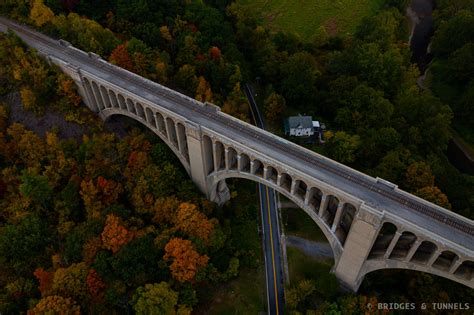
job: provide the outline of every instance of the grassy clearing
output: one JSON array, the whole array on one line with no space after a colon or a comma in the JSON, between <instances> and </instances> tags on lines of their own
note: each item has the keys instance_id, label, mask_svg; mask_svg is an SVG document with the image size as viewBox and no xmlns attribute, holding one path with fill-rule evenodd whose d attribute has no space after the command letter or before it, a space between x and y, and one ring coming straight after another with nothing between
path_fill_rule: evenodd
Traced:
<instances>
[{"instance_id":1,"label":"grassy clearing","mask_svg":"<svg viewBox=\"0 0 474 315\"><path fill-rule=\"evenodd\" d=\"M205 309L199 310L196 314L213 314L217 315L238 314L257 314L265 310L266 306L265 298L265 273L262 265L262 267L254 269L241 270L238 278L219 288L209 294L210 300Z\"/></svg>"},{"instance_id":2,"label":"grassy clearing","mask_svg":"<svg viewBox=\"0 0 474 315\"><path fill-rule=\"evenodd\" d=\"M373 14L381 7L383 0L280 0L238 0L239 3L249 7L259 15L262 19L264 24L274 30L280 30L292 32L298 34L304 39L309 40L314 33L320 26L324 26L330 35L341 35L354 32L357 25L363 17Z\"/></svg>"},{"instance_id":3,"label":"grassy clearing","mask_svg":"<svg viewBox=\"0 0 474 315\"><path fill-rule=\"evenodd\" d=\"M327 298L335 296L340 289L339 283L334 275L330 272L333 262L332 260L322 261L317 261L306 255L297 249L288 247L287 250L288 263L290 280L290 284L295 284L304 279L311 279L316 283L317 291L323 296L327 297Z\"/></svg>"},{"instance_id":4,"label":"grassy clearing","mask_svg":"<svg viewBox=\"0 0 474 315\"><path fill-rule=\"evenodd\" d=\"M282 209L282 219L285 229L285 234L290 235L301 237L312 241L327 242L327 240L323 233L317 225L303 210L299 209Z\"/></svg>"}]
</instances>

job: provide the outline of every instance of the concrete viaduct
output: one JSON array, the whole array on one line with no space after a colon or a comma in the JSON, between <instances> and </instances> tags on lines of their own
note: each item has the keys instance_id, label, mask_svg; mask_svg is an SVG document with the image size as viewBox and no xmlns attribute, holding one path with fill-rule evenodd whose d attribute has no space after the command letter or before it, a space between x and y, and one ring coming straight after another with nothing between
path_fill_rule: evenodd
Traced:
<instances>
[{"instance_id":1,"label":"concrete viaduct","mask_svg":"<svg viewBox=\"0 0 474 315\"><path fill-rule=\"evenodd\" d=\"M146 126L165 142L177 156L192 179L202 192L211 200L221 204L231 198L226 183L226 178L243 178L264 184L274 189L294 202L310 216L327 237L334 253L335 263L332 270L343 284L356 291L367 273L377 270L393 268L417 270L441 276L474 288L474 222L466 218L398 189L396 185L379 178L373 178L223 113L214 105L200 102L106 62L94 53L86 53L61 40L57 41L0 17L0 31L12 30L51 63L58 66L75 81L85 104L104 119L114 115L123 115L133 118Z\"/></svg>"}]
</instances>

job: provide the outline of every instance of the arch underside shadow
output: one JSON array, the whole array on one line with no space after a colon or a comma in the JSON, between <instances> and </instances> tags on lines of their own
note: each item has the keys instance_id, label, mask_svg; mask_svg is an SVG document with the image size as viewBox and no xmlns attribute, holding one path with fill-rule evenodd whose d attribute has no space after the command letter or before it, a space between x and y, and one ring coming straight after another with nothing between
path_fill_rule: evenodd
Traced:
<instances>
[{"instance_id":1,"label":"arch underside shadow","mask_svg":"<svg viewBox=\"0 0 474 315\"><path fill-rule=\"evenodd\" d=\"M359 275L359 282L362 282L365 276L370 273L377 271L384 270L407 270L427 273L433 275L448 279L453 281L464 285L474 289L474 282L472 278L470 280L464 279L453 274L450 274L442 270L415 263L408 263L391 259L386 260L380 259L373 260L369 260L365 262L364 272Z\"/></svg>"},{"instance_id":2,"label":"arch underside shadow","mask_svg":"<svg viewBox=\"0 0 474 315\"><path fill-rule=\"evenodd\" d=\"M177 157L185 169L189 176L190 174L190 165L185 156L183 156L177 147L173 144L171 142L168 138L154 126L151 126L147 121L140 117L134 114L127 111L128 110L123 110L116 108L107 108L99 112L100 117L106 122L110 117L115 116L126 116L140 123L149 129L157 135L171 150Z\"/></svg>"},{"instance_id":3,"label":"arch underside shadow","mask_svg":"<svg viewBox=\"0 0 474 315\"><path fill-rule=\"evenodd\" d=\"M334 266L336 266L343 251L340 241L332 231L330 226L326 225L322 218L308 206L307 206L283 187L277 185L274 182L263 179L262 177L243 172L229 170L225 171L214 172L208 175L208 185L210 191L216 191L220 183L225 180L231 178L240 178L249 180L266 185L283 195L293 202L307 214L313 220L323 233L331 246L334 257Z\"/></svg>"}]
</instances>

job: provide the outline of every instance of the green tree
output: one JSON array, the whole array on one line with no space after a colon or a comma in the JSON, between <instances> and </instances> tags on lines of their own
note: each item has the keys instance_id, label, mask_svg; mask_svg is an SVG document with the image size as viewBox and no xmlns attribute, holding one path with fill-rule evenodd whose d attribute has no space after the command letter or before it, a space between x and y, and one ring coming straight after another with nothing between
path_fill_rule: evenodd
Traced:
<instances>
[{"instance_id":1,"label":"green tree","mask_svg":"<svg viewBox=\"0 0 474 315\"><path fill-rule=\"evenodd\" d=\"M351 163L355 161L356 157L356 153L359 148L360 144L360 137L357 135L350 135L343 131L337 131L334 136L327 141L326 147L328 152L331 157L338 161L342 163Z\"/></svg>"},{"instance_id":2,"label":"green tree","mask_svg":"<svg viewBox=\"0 0 474 315\"><path fill-rule=\"evenodd\" d=\"M166 282L160 282L162 283L147 284L143 287L138 287L131 302L136 313L139 314L158 314L171 315L176 314L176 307L178 303L178 293L172 290Z\"/></svg>"}]
</instances>

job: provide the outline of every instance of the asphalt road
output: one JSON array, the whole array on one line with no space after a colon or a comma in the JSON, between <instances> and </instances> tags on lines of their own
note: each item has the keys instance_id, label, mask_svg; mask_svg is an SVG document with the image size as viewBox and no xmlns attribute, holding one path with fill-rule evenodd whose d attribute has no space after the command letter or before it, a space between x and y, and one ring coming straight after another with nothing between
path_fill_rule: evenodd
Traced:
<instances>
[{"instance_id":1,"label":"asphalt road","mask_svg":"<svg viewBox=\"0 0 474 315\"><path fill-rule=\"evenodd\" d=\"M278 210L275 191L262 184L258 184L259 197L262 222L263 238L266 276L267 299L268 307L268 314L283 314L284 306L284 289L283 262L281 254ZM248 99L254 122L260 128L264 129L264 123L254 98L253 92L247 83L245 86L245 92Z\"/></svg>"}]
</instances>

